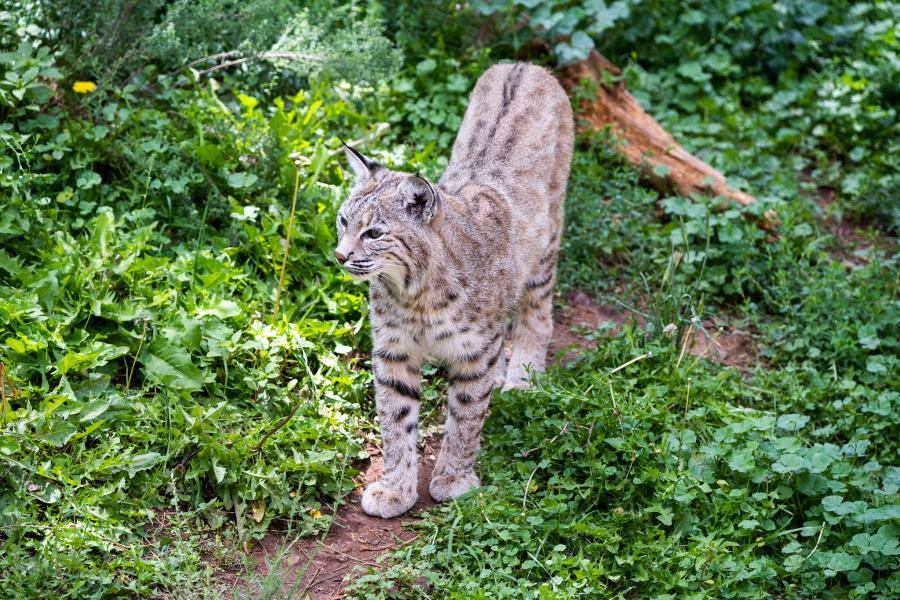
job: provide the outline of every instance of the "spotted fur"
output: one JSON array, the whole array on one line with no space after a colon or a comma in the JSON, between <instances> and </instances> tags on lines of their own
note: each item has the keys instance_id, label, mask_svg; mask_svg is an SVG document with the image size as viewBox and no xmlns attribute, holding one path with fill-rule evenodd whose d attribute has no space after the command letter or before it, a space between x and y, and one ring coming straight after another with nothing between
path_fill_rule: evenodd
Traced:
<instances>
[{"instance_id":1,"label":"spotted fur","mask_svg":"<svg viewBox=\"0 0 900 600\"><path fill-rule=\"evenodd\" d=\"M551 302L573 143L573 121L569 100L550 73L532 64L497 65L484 72L473 91L446 172L436 184L414 175L391 171L347 146L347 156L358 180L339 212L337 258L353 276L368 281L374 348L372 360L377 409L383 436L384 476L365 490L361 504L368 514L389 518L406 512L416 501L416 433L419 411L421 365L426 359L446 365L449 376L448 411L445 436L430 484L431 497L440 502L481 484L473 469L492 389L498 384L507 388L527 386L528 369L541 371L552 330ZM504 342L510 345L509 369L505 369Z\"/></svg>"}]
</instances>

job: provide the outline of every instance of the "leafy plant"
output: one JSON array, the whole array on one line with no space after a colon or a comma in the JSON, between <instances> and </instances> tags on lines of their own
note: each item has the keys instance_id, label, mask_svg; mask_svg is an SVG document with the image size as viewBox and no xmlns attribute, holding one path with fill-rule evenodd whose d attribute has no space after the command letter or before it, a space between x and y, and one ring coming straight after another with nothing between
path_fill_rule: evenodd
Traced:
<instances>
[{"instance_id":1,"label":"leafy plant","mask_svg":"<svg viewBox=\"0 0 900 600\"><path fill-rule=\"evenodd\" d=\"M204 74L242 67L244 85L264 84L272 88L272 77L282 76L291 87L310 78L328 76L375 83L393 73L401 63L399 53L383 34L383 25L376 5L369 10L324 0L297 7L288 0L217 0L162 2L158 0L136 3L123 0L104 0L100 2L65 2L50 0L33 6L26 4L19 10L34 12L29 16L45 31L54 31L54 42L63 44L76 55L69 58L73 70L109 82L122 77L133 77L148 63L169 74L189 65Z\"/></svg>"},{"instance_id":2,"label":"leafy plant","mask_svg":"<svg viewBox=\"0 0 900 600\"><path fill-rule=\"evenodd\" d=\"M0 362L4 364L0 504L3 546L0 586L17 596L96 597L178 589L198 581L211 585L195 534L154 554L149 543L174 520L194 529L233 530L236 544L262 534L276 516L291 517L303 532L319 531L328 521L319 511L323 502L336 502L352 488L353 462L362 456L359 432L369 417L367 374L342 357L367 344L360 337L365 306L362 293L330 265L335 207L344 188L339 166L328 160L335 127L350 127L361 119L343 101L311 89L262 107L250 95L226 95L182 77L157 76L152 69L144 71L146 86L156 91L150 100L129 84L102 101L95 114L73 114L47 91L60 72L47 52L23 49L2 58L26 73L5 112L16 117L5 127L0 228ZM286 261L285 287L278 319L270 323L289 217L290 190L299 177L303 182ZM179 578L165 576L172 564L181 564ZM26 569L10 568L27 559Z\"/></svg>"}]
</instances>

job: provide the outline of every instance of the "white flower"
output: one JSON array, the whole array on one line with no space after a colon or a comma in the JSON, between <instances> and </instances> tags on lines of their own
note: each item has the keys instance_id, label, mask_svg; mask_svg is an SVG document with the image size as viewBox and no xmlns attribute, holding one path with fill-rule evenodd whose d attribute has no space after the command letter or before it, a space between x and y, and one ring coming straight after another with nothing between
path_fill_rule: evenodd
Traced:
<instances>
[{"instance_id":1,"label":"white flower","mask_svg":"<svg viewBox=\"0 0 900 600\"><path fill-rule=\"evenodd\" d=\"M249 221L254 222L256 218L260 211L260 207L249 205L244 207L242 213L231 213L231 217L236 220L241 221Z\"/></svg>"}]
</instances>

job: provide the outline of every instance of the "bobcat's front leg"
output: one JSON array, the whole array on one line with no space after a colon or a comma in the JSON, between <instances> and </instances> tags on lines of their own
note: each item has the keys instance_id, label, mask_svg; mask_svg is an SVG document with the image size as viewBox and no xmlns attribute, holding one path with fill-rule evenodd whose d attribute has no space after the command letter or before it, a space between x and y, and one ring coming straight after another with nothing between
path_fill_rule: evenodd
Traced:
<instances>
[{"instance_id":1,"label":"bobcat's front leg","mask_svg":"<svg viewBox=\"0 0 900 600\"><path fill-rule=\"evenodd\" d=\"M434 467L430 488L431 497L439 502L462 495L471 489L480 486L480 481L473 467L480 447L481 432L488 408L492 390L496 383L498 369L502 369L503 333L502 328L477 352L451 366L446 430L440 452Z\"/></svg>"},{"instance_id":2,"label":"bobcat's front leg","mask_svg":"<svg viewBox=\"0 0 900 600\"><path fill-rule=\"evenodd\" d=\"M417 461L416 444L420 394L421 358L414 355L398 341L398 337L387 336L382 341L377 334L372 358L376 393L376 406L380 421L384 470L380 479L367 487L362 496L362 508L368 515L388 518L398 516L411 508L417 500Z\"/></svg>"}]
</instances>

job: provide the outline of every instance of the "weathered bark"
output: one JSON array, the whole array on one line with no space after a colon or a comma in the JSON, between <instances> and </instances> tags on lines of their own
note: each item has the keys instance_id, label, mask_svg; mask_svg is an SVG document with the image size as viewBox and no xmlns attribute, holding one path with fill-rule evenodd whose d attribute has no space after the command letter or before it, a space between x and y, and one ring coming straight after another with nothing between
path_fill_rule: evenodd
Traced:
<instances>
[{"instance_id":1,"label":"weathered bark","mask_svg":"<svg viewBox=\"0 0 900 600\"><path fill-rule=\"evenodd\" d=\"M617 77L622 72L605 57L592 50L588 58L566 68L562 80L563 85L571 92L584 78L597 82L596 100L583 99L579 117L588 122L591 129L600 130L607 126L621 143L617 148L627 160L642 169L653 187L665 193L675 192L685 196L695 193L732 199L744 206L756 201L750 194L729 187L723 174L686 151L658 122L645 112L636 99L627 90L623 81L618 81L610 87L601 83L604 72ZM777 224L777 216L773 213L765 216L763 220L770 228Z\"/></svg>"}]
</instances>

